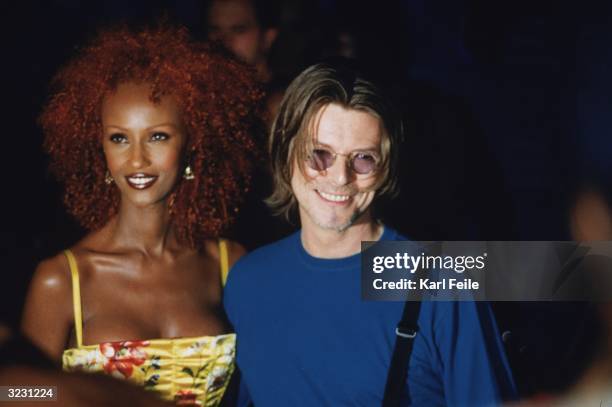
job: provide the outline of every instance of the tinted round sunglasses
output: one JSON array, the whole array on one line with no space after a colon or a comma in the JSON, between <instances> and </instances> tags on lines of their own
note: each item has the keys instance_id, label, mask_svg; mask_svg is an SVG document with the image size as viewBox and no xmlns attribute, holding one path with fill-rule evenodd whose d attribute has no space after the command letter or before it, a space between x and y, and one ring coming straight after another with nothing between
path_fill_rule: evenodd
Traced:
<instances>
[{"instance_id":1,"label":"tinted round sunglasses","mask_svg":"<svg viewBox=\"0 0 612 407\"><path fill-rule=\"evenodd\" d=\"M354 152L346 154L337 153L331 150L319 147L312 149L307 159L307 163L309 167L317 171L323 171L331 167L335 162L337 156L343 156L348 158L347 162L349 166L349 168L357 174L364 175L373 173L378 167L378 157L372 153L366 152Z\"/></svg>"}]
</instances>

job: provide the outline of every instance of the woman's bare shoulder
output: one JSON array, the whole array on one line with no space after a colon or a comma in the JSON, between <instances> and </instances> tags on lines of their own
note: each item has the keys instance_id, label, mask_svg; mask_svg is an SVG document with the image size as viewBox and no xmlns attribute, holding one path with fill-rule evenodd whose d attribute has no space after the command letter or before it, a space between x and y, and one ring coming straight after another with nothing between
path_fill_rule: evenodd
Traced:
<instances>
[{"instance_id":1,"label":"woman's bare shoulder","mask_svg":"<svg viewBox=\"0 0 612 407\"><path fill-rule=\"evenodd\" d=\"M65 343L72 320L72 304L71 297L72 285L68 262L64 254L60 253L39 263L32 277L23 310L21 327L24 334L46 353L54 359L59 358Z\"/></svg>"},{"instance_id":2,"label":"woman's bare shoulder","mask_svg":"<svg viewBox=\"0 0 612 407\"><path fill-rule=\"evenodd\" d=\"M71 288L71 280L68 260L63 251L54 256L43 260L38 265L32 278L31 289L58 291L65 292Z\"/></svg>"},{"instance_id":3,"label":"woman's bare shoulder","mask_svg":"<svg viewBox=\"0 0 612 407\"><path fill-rule=\"evenodd\" d=\"M99 237L96 232L87 235L81 240L66 250L60 252L53 256L43 260L39 263L32 278L31 289L38 287L47 290L54 290L61 291L62 294L72 289L72 280L69 261L66 252L70 252L73 256L76 262L78 273L81 280L86 277L89 267L82 266L88 262L88 258L99 249Z\"/></svg>"}]
</instances>

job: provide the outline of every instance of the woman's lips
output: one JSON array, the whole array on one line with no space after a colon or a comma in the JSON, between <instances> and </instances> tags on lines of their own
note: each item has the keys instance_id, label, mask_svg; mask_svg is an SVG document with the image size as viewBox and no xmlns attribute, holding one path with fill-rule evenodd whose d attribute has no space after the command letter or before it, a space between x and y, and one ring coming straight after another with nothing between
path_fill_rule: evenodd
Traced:
<instances>
[{"instance_id":1,"label":"woman's lips","mask_svg":"<svg viewBox=\"0 0 612 407\"><path fill-rule=\"evenodd\" d=\"M133 174L125 177L128 184L131 187L138 190L143 190L148 188L154 184L158 177L153 175L145 174Z\"/></svg>"}]
</instances>

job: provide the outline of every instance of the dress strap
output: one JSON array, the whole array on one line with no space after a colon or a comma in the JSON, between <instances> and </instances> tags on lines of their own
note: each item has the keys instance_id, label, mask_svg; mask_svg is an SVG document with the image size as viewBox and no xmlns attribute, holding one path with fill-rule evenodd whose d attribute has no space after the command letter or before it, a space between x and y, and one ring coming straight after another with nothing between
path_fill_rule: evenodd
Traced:
<instances>
[{"instance_id":1,"label":"dress strap","mask_svg":"<svg viewBox=\"0 0 612 407\"><path fill-rule=\"evenodd\" d=\"M229 264L227 244L227 240L223 239L219 239L219 256L221 268L221 276L222 286L225 287L229 271Z\"/></svg>"},{"instance_id":2,"label":"dress strap","mask_svg":"<svg viewBox=\"0 0 612 407\"><path fill-rule=\"evenodd\" d=\"M78 349L82 347L82 314L80 290L79 274L76 260L73 254L70 250L65 250L64 253L68 261L71 273L74 317L74 322L77 344Z\"/></svg>"}]
</instances>

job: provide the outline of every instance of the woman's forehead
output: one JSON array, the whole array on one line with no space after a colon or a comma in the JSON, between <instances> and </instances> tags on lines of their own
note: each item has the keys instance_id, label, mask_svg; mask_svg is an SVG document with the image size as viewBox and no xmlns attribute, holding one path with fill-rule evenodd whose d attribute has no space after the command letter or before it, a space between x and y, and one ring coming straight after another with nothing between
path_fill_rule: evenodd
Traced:
<instances>
[{"instance_id":1,"label":"woman's forehead","mask_svg":"<svg viewBox=\"0 0 612 407\"><path fill-rule=\"evenodd\" d=\"M148 84L138 84L129 82L121 84L112 92L105 96L102 106L102 117L103 121L111 120L126 121L131 117L135 115L157 121L164 121L177 122L181 121L181 110L175 98L170 95L164 95L157 101L153 101L152 96L152 87Z\"/></svg>"}]
</instances>

